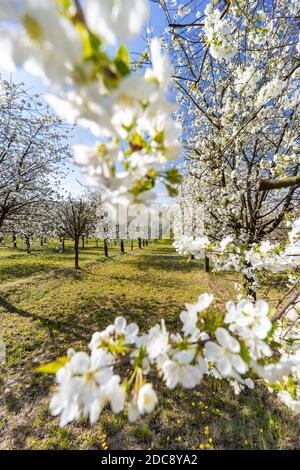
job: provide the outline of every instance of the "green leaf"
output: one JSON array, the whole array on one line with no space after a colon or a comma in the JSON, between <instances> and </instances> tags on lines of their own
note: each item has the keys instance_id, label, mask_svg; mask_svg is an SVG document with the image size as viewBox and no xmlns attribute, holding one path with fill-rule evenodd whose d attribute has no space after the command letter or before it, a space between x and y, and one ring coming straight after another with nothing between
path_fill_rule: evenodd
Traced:
<instances>
[{"instance_id":1,"label":"green leaf","mask_svg":"<svg viewBox=\"0 0 300 470\"><path fill-rule=\"evenodd\" d=\"M57 371L63 367L64 367L65 364L71 360L67 357L60 357L62 358L58 358L56 361L40 366L35 369L35 373L36 372L47 374L56 374Z\"/></svg>"},{"instance_id":2,"label":"green leaf","mask_svg":"<svg viewBox=\"0 0 300 470\"><path fill-rule=\"evenodd\" d=\"M55 2L57 5L58 11L62 14L67 15L71 6L71 0L55 0Z\"/></svg>"},{"instance_id":3,"label":"green leaf","mask_svg":"<svg viewBox=\"0 0 300 470\"><path fill-rule=\"evenodd\" d=\"M125 76L129 74L130 72L130 57L129 52L125 45L122 44L119 48L115 57L114 62L115 65L118 71L121 76Z\"/></svg>"},{"instance_id":4,"label":"green leaf","mask_svg":"<svg viewBox=\"0 0 300 470\"><path fill-rule=\"evenodd\" d=\"M157 132L155 136L154 135L153 140L159 144L161 144L162 145L164 141L165 135L164 131L163 130L158 132Z\"/></svg>"},{"instance_id":5,"label":"green leaf","mask_svg":"<svg viewBox=\"0 0 300 470\"><path fill-rule=\"evenodd\" d=\"M166 178L170 183L174 184L178 184L181 182L182 178L182 177L177 168L173 168L171 169L166 171Z\"/></svg>"},{"instance_id":6,"label":"green leaf","mask_svg":"<svg viewBox=\"0 0 300 470\"><path fill-rule=\"evenodd\" d=\"M129 52L127 48L123 43L119 48L116 55L115 59L122 61L129 69L130 66L130 57Z\"/></svg>"},{"instance_id":7,"label":"green leaf","mask_svg":"<svg viewBox=\"0 0 300 470\"><path fill-rule=\"evenodd\" d=\"M245 343L243 343L245 342L240 340L240 347L241 347L240 351L240 355L245 362L249 365L251 361L251 359L249 351Z\"/></svg>"},{"instance_id":8,"label":"green leaf","mask_svg":"<svg viewBox=\"0 0 300 470\"><path fill-rule=\"evenodd\" d=\"M168 194L170 197L174 197L177 196L178 192L178 190L172 186L168 184L165 185L168 192Z\"/></svg>"},{"instance_id":9,"label":"green leaf","mask_svg":"<svg viewBox=\"0 0 300 470\"><path fill-rule=\"evenodd\" d=\"M23 17L23 24L27 34L33 41L37 41L39 42L43 40L43 31L40 25L35 18L31 17L27 12Z\"/></svg>"},{"instance_id":10,"label":"green leaf","mask_svg":"<svg viewBox=\"0 0 300 470\"><path fill-rule=\"evenodd\" d=\"M147 176L138 181L136 181L130 192L136 196L144 191L151 190L155 185L156 174L154 169L149 171Z\"/></svg>"},{"instance_id":11,"label":"green leaf","mask_svg":"<svg viewBox=\"0 0 300 470\"><path fill-rule=\"evenodd\" d=\"M297 398L297 385L293 377L291 375L288 379L287 390L293 399L296 400Z\"/></svg>"}]
</instances>

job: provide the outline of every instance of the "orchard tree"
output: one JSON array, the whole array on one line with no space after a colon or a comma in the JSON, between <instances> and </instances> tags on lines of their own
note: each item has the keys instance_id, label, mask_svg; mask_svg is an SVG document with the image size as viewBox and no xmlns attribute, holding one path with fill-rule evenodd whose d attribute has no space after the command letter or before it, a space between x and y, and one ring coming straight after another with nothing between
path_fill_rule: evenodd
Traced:
<instances>
[{"instance_id":1,"label":"orchard tree","mask_svg":"<svg viewBox=\"0 0 300 470\"><path fill-rule=\"evenodd\" d=\"M175 68L174 76L178 90L177 97L181 107L177 119L183 124L186 162L186 172L195 180L190 187L196 187L197 197L205 212L206 233L211 237L221 239L224 234L233 235L237 242L251 244L267 238L284 220L287 214L292 211L299 200L299 187L286 185L284 189L275 193L270 191L270 186L258 187L258 183L263 179L276 180L282 177L297 181L300 177L299 142L299 81L300 75L299 18L299 2L283 0L249 2L241 0L208 3L204 12L201 1L193 0L185 6L163 0L159 2L165 11L169 34L164 34L165 44L172 57Z\"/></svg>"},{"instance_id":2,"label":"orchard tree","mask_svg":"<svg viewBox=\"0 0 300 470\"><path fill-rule=\"evenodd\" d=\"M97 204L95 200L86 196L78 197L69 196L67 200L58 203L56 208L57 214L57 223L63 233L74 241L75 268L79 270L79 246L80 238L85 236L89 233L94 233L97 222Z\"/></svg>"},{"instance_id":3,"label":"orchard tree","mask_svg":"<svg viewBox=\"0 0 300 470\"><path fill-rule=\"evenodd\" d=\"M25 242L27 253L30 254L32 249L32 242L35 237L41 241L41 247L43 244L45 239L56 234L53 229L54 224L53 213L53 203L52 199L48 200L44 200L40 200L34 204L24 206L17 215L5 220L2 226L2 230L5 236L11 236L13 247L17 249L17 238L23 238Z\"/></svg>"},{"instance_id":4,"label":"orchard tree","mask_svg":"<svg viewBox=\"0 0 300 470\"><path fill-rule=\"evenodd\" d=\"M16 247L16 242L17 236L24 239L28 255L31 254L32 248L32 242L34 238L40 239L42 241L53 234L53 217L51 217L51 211L53 204L53 200L40 200L38 203L25 206L16 217L8 221L6 229L12 233L14 247Z\"/></svg>"},{"instance_id":5,"label":"orchard tree","mask_svg":"<svg viewBox=\"0 0 300 470\"><path fill-rule=\"evenodd\" d=\"M54 190L55 186L58 186L63 176L63 167L70 158L70 152L67 142L70 128L63 125L60 119L49 112L48 108L40 102L38 95L32 95L26 91L23 84L17 85L1 79L0 84L0 213L0 228L5 220L15 219L26 210L31 210L43 200L50 197Z\"/></svg>"}]
</instances>

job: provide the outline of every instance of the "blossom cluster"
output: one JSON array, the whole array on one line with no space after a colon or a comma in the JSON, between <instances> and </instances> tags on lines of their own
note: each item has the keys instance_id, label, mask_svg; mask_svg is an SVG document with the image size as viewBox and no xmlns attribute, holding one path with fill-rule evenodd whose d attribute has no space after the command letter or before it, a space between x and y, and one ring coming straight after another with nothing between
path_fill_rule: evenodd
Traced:
<instances>
[{"instance_id":1,"label":"blossom cluster","mask_svg":"<svg viewBox=\"0 0 300 470\"><path fill-rule=\"evenodd\" d=\"M236 46L234 43L233 37L231 33L232 28L228 20L222 18L221 12L218 8L214 8L212 4L208 4L205 9L205 16L204 25L203 29L206 37L206 41L210 46L210 53L214 59L218 60L221 59L230 59L236 54L237 50Z\"/></svg>"},{"instance_id":2,"label":"blossom cluster","mask_svg":"<svg viewBox=\"0 0 300 470\"><path fill-rule=\"evenodd\" d=\"M183 142L186 149L182 201L186 207L203 205L205 233L211 240L219 240L222 234L234 234L235 244L251 244L272 235L272 231L278 227L278 221L283 220L290 210L297 207L298 190L273 191L257 194L256 188L259 180L287 177L299 174L299 112L299 71L298 62L300 45L298 28L299 2L287 0L271 1L270 8L263 8L259 2L252 6L249 2L216 2L212 0L196 22L194 12L176 27L179 20L174 21L173 10L169 9L170 19L169 24L173 35L171 39L166 39L170 53L177 65L175 74L178 79L178 90L177 99L181 106L177 119L183 124ZM188 219L183 234L189 235L192 227L194 238L199 236L193 220ZM202 2L194 1L195 12ZM232 264L240 258L232 255ZM228 46L229 56L224 47ZM284 18L289 18L289 23L285 22Z\"/></svg>"},{"instance_id":3,"label":"blossom cluster","mask_svg":"<svg viewBox=\"0 0 300 470\"><path fill-rule=\"evenodd\" d=\"M151 65L144 74L132 73L129 53L125 45L119 42L133 40L141 30L148 16L149 9L148 0L106 0L99 2L95 0L78 1L32 0L13 0L8 6L6 2L0 2L0 41L4 53L0 65L11 71L21 64L26 71L41 78L55 92L47 95L47 99L63 120L88 128L97 138L96 146L78 145L74 147L75 161L81 166L89 181L98 185L104 196L112 202L118 199L125 204L132 201L150 199L154 196L151 190L159 178L163 181L171 194L175 191L174 184L178 184L180 177L177 171L167 172L166 165L168 161L176 160L181 152L180 136L181 128L171 117L177 107L166 98L172 74L172 68L166 54L161 52L160 40L153 38L151 45Z\"/></svg>"},{"instance_id":4,"label":"blossom cluster","mask_svg":"<svg viewBox=\"0 0 300 470\"><path fill-rule=\"evenodd\" d=\"M300 343L299 330L290 329L287 344L292 346L282 346L280 351L274 351L274 343L282 333L282 325L273 325L268 304L262 300L253 303L243 298L238 303L228 302L222 316L222 322L218 319L220 314L213 306L214 298L212 294L205 293L199 296L197 304L186 304L185 309L180 315L182 326L181 331L176 333L169 332L163 319L145 334L140 334L138 326L134 323L127 324L125 317L119 317L103 331L94 333L89 345L90 353L70 350L66 359L61 357L56 375L58 386L50 404L52 415L60 415L60 425L64 426L71 421L87 418L92 425L98 420L104 407L109 406L114 414L126 410L130 422L134 422L141 416L154 410L158 402L158 397L153 385L148 378L150 370L156 370L157 375L162 378L168 388L172 390L179 386L188 389L196 388L206 375L229 381L237 394L246 387L253 388L255 376L263 378L270 389L274 388L281 391L284 396L291 391L291 382L295 392L299 395L300 361L299 349ZM290 322L297 309L297 305L289 314L289 318L283 321ZM51 364L38 369L50 372ZM291 399L295 410L295 395Z\"/></svg>"},{"instance_id":5,"label":"blossom cluster","mask_svg":"<svg viewBox=\"0 0 300 470\"><path fill-rule=\"evenodd\" d=\"M251 247L236 244L232 236L227 236L218 243L211 242L207 236L197 237L197 238L182 236L172 244L181 255L192 255L196 259L202 259L207 255L211 256L215 271L223 271L231 269L244 273L249 278L256 279L256 274L265 270L274 274L293 270L300 265L300 219L296 219L293 223L289 233L287 242L283 247L279 244L273 244L267 240Z\"/></svg>"}]
</instances>

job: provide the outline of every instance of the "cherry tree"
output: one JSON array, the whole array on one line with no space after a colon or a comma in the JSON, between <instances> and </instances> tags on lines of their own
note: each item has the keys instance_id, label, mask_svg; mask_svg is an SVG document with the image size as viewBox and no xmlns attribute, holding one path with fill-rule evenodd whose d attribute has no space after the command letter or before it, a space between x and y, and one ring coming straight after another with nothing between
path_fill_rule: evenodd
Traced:
<instances>
[{"instance_id":1,"label":"cherry tree","mask_svg":"<svg viewBox=\"0 0 300 470\"><path fill-rule=\"evenodd\" d=\"M299 10L297 2L286 1L258 2L252 3L241 1L235 2L219 1L217 7L209 3L203 12L200 2L194 0L185 8L175 2L159 1L166 13L169 34L164 34L165 44L172 57L175 69L174 76L178 91L177 97L181 107L178 117L183 126L187 173L196 181L198 201L205 206L205 222L209 237L221 237L225 234L232 235L236 242L251 244L266 238L283 222L285 217L295 206L299 197L299 187L287 185L283 191L273 193L268 186L259 191L258 184L262 179L277 179L283 176L291 181L299 179L299 75L300 71L299 34L297 25Z\"/></svg>"},{"instance_id":2,"label":"cherry tree","mask_svg":"<svg viewBox=\"0 0 300 470\"><path fill-rule=\"evenodd\" d=\"M97 203L94 198L87 199L89 198L84 196L80 197L75 197L69 196L67 200L59 202L56 207L56 223L58 224L59 230L74 241L75 268L79 270L79 246L80 238L94 232L97 222Z\"/></svg>"},{"instance_id":3,"label":"cherry tree","mask_svg":"<svg viewBox=\"0 0 300 470\"><path fill-rule=\"evenodd\" d=\"M28 207L23 210L21 214L19 214L14 226L15 233L16 233L25 240L26 247L28 255L31 254L32 246L32 242L35 237L40 238L44 237L45 233L45 224L47 223L48 213L46 205L39 204L41 205L33 207Z\"/></svg>"},{"instance_id":4,"label":"cherry tree","mask_svg":"<svg viewBox=\"0 0 300 470\"><path fill-rule=\"evenodd\" d=\"M5 236L11 236L12 238L13 247L17 249L17 238L23 238L25 242L27 253L31 255L32 247L32 242L35 238L40 239L42 247L44 239L56 235L54 229L53 206L53 201L51 196L50 199L40 200L34 204L26 205L19 209L18 213L10 218L5 220L2 226L2 231Z\"/></svg>"},{"instance_id":5,"label":"cherry tree","mask_svg":"<svg viewBox=\"0 0 300 470\"><path fill-rule=\"evenodd\" d=\"M38 96L29 94L22 83L18 85L6 81L0 80L0 101L1 105L0 122L0 228L6 219L15 219L26 210L39 205L40 201L50 197L63 178L63 164L69 161L71 154L66 140L69 136L70 128L62 124L61 120L49 112L48 108L41 104Z\"/></svg>"}]
</instances>

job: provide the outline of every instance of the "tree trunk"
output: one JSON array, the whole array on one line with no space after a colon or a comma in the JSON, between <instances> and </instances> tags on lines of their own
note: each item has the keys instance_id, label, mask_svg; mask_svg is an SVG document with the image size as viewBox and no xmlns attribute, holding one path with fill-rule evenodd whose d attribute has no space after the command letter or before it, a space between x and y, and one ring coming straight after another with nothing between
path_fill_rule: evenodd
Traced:
<instances>
[{"instance_id":1,"label":"tree trunk","mask_svg":"<svg viewBox=\"0 0 300 470\"><path fill-rule=\"evenodd\" d=\"M132 239L131 244L131 251L133 251L134 247L134 243Z\"/></svg>"},{"instance_id":2,"label":"tree trunk","mask_svg":"<svg viewBox=\"0 0 300 470\"><path fill-rule=\"evenodd\" d=\"M27 237L25 239L26 244L27 254L31 254L31 246L30 239L31 238Z\"/></svg>"},{"instance_id":3,"label":"tree trunk","mask_svg":"<svg viewBox=\"0 0 300 470\"><path fill-rule=\"evenodd\" d=\"M208 255L205 255L205 269L206 273L210 273L210 259Z\"/></svg>"},{"instance_id":4,"label":"tree trunk","mask_svg":"<svg viewBox=\"0 0 300 470\"><path fill-rule=\"evenodd\" d=\"M40 241L40 245L42 248L44 244L44 240L42 237Z\"/></svg>"},{"instance_id":5,"label":"tree trunk","mask_svg":"<svg viewBox=\"0 0 300 470\"><path fill-rule=\"evenodd\" d=\"M139 249L142 249L142 243L141 238L138 238L138 241Z\"/></svg>"},{"instance_id":6,"label":"tree trunk","mask_svg":"<svg viewBox=\"0 0 300 470\"><path fill-rule=\"evenodd\" d=\"M76 238L74 241L74 245L75 261L75 269L79 269L79 238Z\"/></svg>"},{"instance_id":7,"label":"tree trunk","mask_svg":"<svg viewBox=\"0 0 300 470\"><path fill-rule=\"evenodd\" d=\"M86 237L82 236L82 248L85 248L85 238Z\"/></svg>"},{"instance_id":8,"label":"tree trunk","mask_svg":"<svg viewBox=\"0 0 300 470\"><path fill-rule=\"evenodd\" d=\"M144 248L145 246L145 240L143 238L143 242L142 243Z\"/></svg>"},{"instance_id":9,"label":"tree trunk","mask_svg":"<svg viewBox=\"0 0 300 470\"><path fill-rule=\"evenodd\" d=\"M124 254L125 253L124 242L122 239L120 243L121 253Z\"/></svg>"},{"instance_id":10,"label":"tree trunk","mask_svg":"<svg viewBox=\"0 0 300 470\"><path fill-rule=\"evenodd\" d=\"M109 257L108 252L108 245L106 240L104 240L104 254L107 259Z\"/></svg>"},{"instance_id":11,"label":"tree trunk","mask_svg":"<svg viewBox=\"0 0 300 470\"><path fill-rule=\"evenodd\" d=\"M62 251L65 251L65 239L66 238L62 237Z\"/></svg>"},{"instance_id":12,"label":"tree trunk","mask_svg":"<svg viewBox=\"0 0 300 470\"><path fill-rule=\"evenodd\" d=\"M16 235L17 234L13 233L12 238L13 244L13 248L17 248L17 240Z\"/></svg>"},{"instance_id":13,"label":"tree trunk","mask_svg":"<svg viewBox=\"0 0 300 470\"><path fill-rule=\"evenodd\" d=\"M148 245L148 240L145 241L146 245L147 247Z\"/></svg>"},{"instance_id":14,"label":"tree trunk","mask_svg":"<svg viewBox=\"0 0 300 470\"><path fill-rule=\"evenodd\" d=\"M243 284L248 296L252 297L253 301L256 301L257 299L257 293L253 286L253 279L248 277L249 276L244 275L244 282Z\"/></svg>"}]
</instances>

